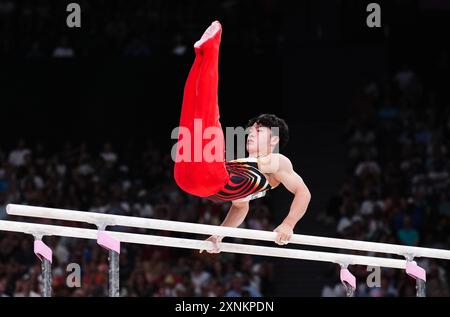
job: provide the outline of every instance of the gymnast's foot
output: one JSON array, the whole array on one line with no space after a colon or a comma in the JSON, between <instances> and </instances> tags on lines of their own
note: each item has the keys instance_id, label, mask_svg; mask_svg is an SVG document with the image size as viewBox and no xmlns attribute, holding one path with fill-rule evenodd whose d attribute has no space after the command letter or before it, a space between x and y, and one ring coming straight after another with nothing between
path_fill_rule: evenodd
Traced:
<instances>
[{"instance_id":1,"label":"gymnast's foot","mask_svg":"<svg viewBox=\"0 0 450 317\"><path fill-rule=\"evenodd\" d=\"M197 49L201 49L206 46L208 45L208 43L214 42L218 43L220 40L221 33L222 29L220 22L216 21L214 21L207 29L202 36L200 40L199 40L194 44L194 48Z\"/></svg>"}]
</instances>

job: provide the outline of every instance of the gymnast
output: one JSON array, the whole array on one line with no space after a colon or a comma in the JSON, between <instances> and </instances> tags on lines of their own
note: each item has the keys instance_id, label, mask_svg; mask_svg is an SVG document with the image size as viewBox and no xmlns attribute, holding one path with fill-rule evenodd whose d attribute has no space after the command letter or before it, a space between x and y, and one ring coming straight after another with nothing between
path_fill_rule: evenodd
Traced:
<instances>
[{"instance_id":1,"label":"gymnast","mask_svg":"<svg viewBox=\"0 0 450 317\"><path fill-rule=\"evenodd\" d=\"M246 146L248 157L230 161L225 160L225 151L217 151L218 159L210 160L180 159L182 149L178 143L174 168L174 177L177 184L184 191L192 195L209 199L216 202L231 202L231 207L221 226L238 227L244 221L249 209L249 201L264 196L267 190L277 187L281 182L294 196L289 212L283 221L275 230L276 234L275 244L284 245L291 239L295 225L304 215L310 201L311 195L307 187L300 176L293 169L292 163L287 157L279 153L275 153L276 146L284 146L288 140L288 127L285 121L272 114L263 114L250 120L247 126L248 130L248 136ZM220 142L224 143L223 133L219 119L218 92L218 69L219 55L222 27L219 22L215 20L206 30L199 41L194 44L195 60L190 71L185 86L179 126L194 132L194 120L202 120L201 128L203 133L207 129L215 128L220 130ZM220 253L220 243L224 237L213 235L206 240L213 242L214 248L207 251L211 253ZM202 149L207 145L207 140L201 140ZM180 132L178 138L179 142L182 138ZM194 143L192 133L190 142ZM280 133L272 133L274 129Z\"/></svg>"}]
</instances>

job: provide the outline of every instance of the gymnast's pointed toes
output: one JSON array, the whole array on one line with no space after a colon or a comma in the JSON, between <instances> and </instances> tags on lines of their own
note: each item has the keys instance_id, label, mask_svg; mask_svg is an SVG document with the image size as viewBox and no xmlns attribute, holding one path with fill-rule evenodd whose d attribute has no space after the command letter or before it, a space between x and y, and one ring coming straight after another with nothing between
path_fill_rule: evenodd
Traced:
<instances>
[{"instance_id":1,"label":"gymnast's pointed toes","mask_svg":"<svg viewBox=\"0 0 450 317\"><path fill-rule=\"evenodd\" d=\"M194 45L195 49L200 49L213 39L217 37L221 38L220 37L222 27L219 21L216 20L209 26L202 36L201 39L197 41Z\"/></svg>"}]
</instances>

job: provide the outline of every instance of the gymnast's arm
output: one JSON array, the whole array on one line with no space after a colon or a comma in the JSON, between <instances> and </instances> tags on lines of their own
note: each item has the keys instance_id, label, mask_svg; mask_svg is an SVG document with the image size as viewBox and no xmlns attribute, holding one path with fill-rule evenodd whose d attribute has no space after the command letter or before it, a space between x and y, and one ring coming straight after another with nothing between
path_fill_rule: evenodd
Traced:
<instances>
[{"instance_id":1,"label":"gymnast's arm","mask_svg":"<svg viewBox=\"0 0 450 317\"><path fill-rule=\"evenodd\" d=\"M285 244L292 238L293 230L298 221L304 216L308 207L311 197L310 191L299 175L294 170L291 161L282 154L277 153L272 155L272 159L278 160L277 163L277 169L272 175L286 187L290 192L294 194L294 198L291 204L289 213L283 221L274 231L278 233L275 242L280 245Z\"/></svg>"},{"instance_id":2,"label":"gymnast's arm","mask_svg":"<svg viewBox=\"0 0 450 317\"><path fill-rule=\"evenodd\" d=\"M246 217L249 210L249 202L247 201L245 202L232 202L231 206L227 215L221 225L221 226L234 227L239 227L242 223Z\"/></svg>"},{"instance_id":3,"label":"gymnast's arm","mask_svg":"<svg viewBox=\"0 0 450 317\"><path fill-rule=\"evenodd\" d=\"M245 202L232 202L231 206L227 215L221 225L221 226L232 227L239 227L244 220L249 210L249 202L247 201ZM208 253L220 253L220 243L224 237L215 235L214 235L206 240L214 243L214 249L208 251ZM200 250L201 254L204 250Z\"/></svg>"}]
</instances>

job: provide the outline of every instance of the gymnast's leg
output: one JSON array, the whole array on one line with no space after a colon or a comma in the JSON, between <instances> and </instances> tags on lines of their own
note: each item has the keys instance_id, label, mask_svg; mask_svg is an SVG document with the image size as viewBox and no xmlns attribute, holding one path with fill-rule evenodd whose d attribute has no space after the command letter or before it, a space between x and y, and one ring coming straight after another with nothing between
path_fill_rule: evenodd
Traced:
<instances>
[{"instance_id":1,"label":"gymnast's leg","mask_svg":"<svg viewBox=\"0 0 450 317\"><path fill-rule=\"evenodd\" d=\"M190 132L191 156L189 160L180 161L180 149L177 149L177 157L174 168L174 178L180 188L191 194L202 197L213 195L222 189L228 181L229 176L225 166L225 155L224 150L217 154L218 159L212 161L206 161L203 155L200 161L194 159L194 136L199 137L207 128L212 127L220 129L220 141L223 145L222 149L225 149L223 133L219 120L218 93L218 66L220 42L222 29L220 23L216 21L207 29L200 40L196 42L194 46L196 55L194 63L190 71L185 85L180 122L180 127L186 127ZM201 119L201 134L194 134L194 119ZM212 140L205 140L195 140L201 143L202 154L204 148ZM180 133L178 138L180 142Z\"/></svg>"}]
</instances>

